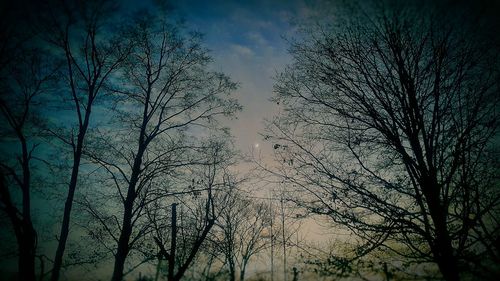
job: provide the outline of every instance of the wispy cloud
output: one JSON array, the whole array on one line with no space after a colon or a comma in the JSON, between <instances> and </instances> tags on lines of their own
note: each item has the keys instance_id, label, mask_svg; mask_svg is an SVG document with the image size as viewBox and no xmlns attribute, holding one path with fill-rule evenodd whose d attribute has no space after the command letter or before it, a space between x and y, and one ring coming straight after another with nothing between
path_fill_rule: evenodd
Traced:
<instances>
[{"instance_id":1,"label":"wispy cloud","mask_svg":"<svg viewBox=\"0 0 500 281\"><path fill-rule=\"evenodd\" d=\"M232 44L231 43L230 48L234 55L235 54L239 56L248 57L252 57L256 54L250 48L239 44Z\"/></svg>"},{"instance_id":2,"label":"wispy cloud","mask_svg":"<svg viewBox=\"0 0 500 281\"><path fill-rule=\"evenodd\" d=\"M263 46L267 46L268 44L268 42L260 32L256 31L250 31L252 32L248 32L246 37L252 42L256 45Z\"/></svg>"}]
</instances>

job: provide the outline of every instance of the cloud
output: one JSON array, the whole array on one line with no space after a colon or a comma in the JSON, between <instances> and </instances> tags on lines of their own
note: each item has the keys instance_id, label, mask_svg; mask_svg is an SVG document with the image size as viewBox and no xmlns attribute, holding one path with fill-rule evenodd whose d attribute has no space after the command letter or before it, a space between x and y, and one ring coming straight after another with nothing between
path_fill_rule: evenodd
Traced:
<instances>
[{"instance_id":1,"label":"cloud","mask_svg":"<svg viewBox=\"0 0 500 281\"><path fill-rule=\"evenodd\" d=\"M251 49L245 46L238 44L231 44L231 46L230 47L234 54L239 55L237 56L250 57L255 55L255 54Z\"/></svg>"},{"instance_id":2,"label":"cloud","mask_svg":"<svg viewBox=\"0 0 500 281\"><path fill-rule=\"evenodd\" d=\"M267 41L260 32L252 31L247 33L247 38L255 44L256 45L265 46L269 45Z\"/></svg>"}]
</instances>

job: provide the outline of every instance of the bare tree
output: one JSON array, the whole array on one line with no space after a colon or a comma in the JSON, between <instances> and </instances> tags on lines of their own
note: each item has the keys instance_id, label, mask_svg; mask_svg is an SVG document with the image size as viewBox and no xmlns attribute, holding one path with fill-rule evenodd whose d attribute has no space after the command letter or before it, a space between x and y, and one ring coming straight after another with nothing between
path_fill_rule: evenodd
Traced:
<instances>
[{"instance_id":1,"label":"bare tree","mask_svg":"<svg viewBox=\"0 0 500 281\"><path fill-rule=\"evenodd\" d=\"M195 33L185 35L176 27L165 22L165 18L150 14L139 17L129 31L128 38L134 47L112 89L117 100L112 113L117 123L109 128L100 129L101 137L96 137L95 146L99 147L99 153L89 149L88 155L91 159L102 166L107 172L118 193L121 202L118 214L122 217L114 222L120 230L118 235L109 230L109 234L116 240L115 262L112 280L121 280L124 272L125 260L139 239L153 229L146 225L139 223L143 218L148 204L176 191L176 186L168 186L168 180L179 168L204 162L200 155L195 153L197 145L195 141L197 134L209 131L211 127L216 127L216 117L220 115L230 116L241 107L228 95L236 86L225 74L208 71L207 67L211 59L201 44L200 35Z\"/></svg>"},{"instance_id":2,"label":"bare tree","mask_svg":"<svg viewBox=\"0 0 500 281\"><path fill-rule=\"evenodd\" d=\"M104 86L117 68L124 60L130 50L129 46L124 46L123 41L118 39L118 34L114 34L105 28L107 20L112 19L112 11L117 7L110 1L76 1L50 2L36 6L40 8L40 31L44 33L45 38L54 50L54 55L60 55L65 66L60 75L68 83L64 86L69 98L61 97L56 103L60 105L59 109L66 107L66 103L61 101L69 101L75 114L76 124L66 131L67 120L63 120L62 128L55 129L57 126L50 126L47 130L55 137L70 147L72 156L71 171L60 232L51 276L51 280L56 281L59 277L69 233L71 214L81 166L82 157L95 103L104 90Z\"/></svg>"},{"instance_id":3,"label":"bare tree","mask_svg":"<svg viewBox=\"0 0 500 281\"><path fill-rule=\"evenodd\" d=\"M477 265L475 274L487 274L488 264L498 263L500 257L498 248L500 195L498 191L498 164L492 149L497 135L499 94L497 50L479 45L485 41L468 39L451 23L446 24L415 9L394 9L348 22L347 27L321 26L305 35L304 41L292 43L291 51L295 62L277 77L275 101L283 108L281 115L269 123L267 138L275 142L274 147L281 166L273 170L296 196L289 198L315 214L328 216L333 222L346 227L365 242L354 249L352 261L376 249L385 249L414 262L434 261L445 280L460 280L460 272Z\"/></svg>"},{"instance_id":4,"label":"bare tree","mask_svg":"<svg viewBox=\"0 0 500 281\"><path fill-rule=\"evenodd\" d=\"M185 176L188 180L185 184L186 188L184 192L179 192L169 200L177 203L172 203L172 211L169 217L172 223L165 223L165 208L155 208L156 215L150 219L155 228L153 237L159 249L159 256L167 261L167 280L180 280L191 266L202 251L219 215L218 210L225 204L227 196L237 183L235 178L230 174L229 167L234 164L234 154L224 141L211 140L207 142L202 151L197 152L203 155L206 162L199 165L191 166ZM181 207L181 213L176 217L177 204Z\"/></svg>"},{"instance_id":5,"label":"bare tree","mask_svg":"<svg viewBox=\"0 0 500 281\"><path fill-rule=\"evenodd\" d=\"M37 49L30 38L24 38L19 42L19 38L5 37L8 41L2 50L0 74L0 104L1 122L0 130L1 138L0 179L0 209L5 212L12 225L17 242L18 250L18 273L19 280L35 280L35 261L37 246L37 234L33 225L32 208L32 192L34 161L40 141L37 137L37 125L41 122L40 115L37 105L42 101L41 96L46 93L50 83L54 78L55 67L48 62L47 55L41 49Z\"/></svg>"},{"instance_id":6,"label":"bare tree","mask_svg":"<svg viewBox=\"0 0 500 281\"><path fill-rule=\"evenodd\" d=\"M218 228L218 232L214 234L214 242L216 246L216 250L221 253L224 257L229 270L229 279L235 281L239 270L239 281L244 281L247 266L251 258L269 247L272 241L267 237L271 221L271 214L269 205L265 202L255 202L251 199L245 198L243 194L237 190L233 190L224 205L220 206L220 212L217 224Z\"/></svg>"}]
</instances>

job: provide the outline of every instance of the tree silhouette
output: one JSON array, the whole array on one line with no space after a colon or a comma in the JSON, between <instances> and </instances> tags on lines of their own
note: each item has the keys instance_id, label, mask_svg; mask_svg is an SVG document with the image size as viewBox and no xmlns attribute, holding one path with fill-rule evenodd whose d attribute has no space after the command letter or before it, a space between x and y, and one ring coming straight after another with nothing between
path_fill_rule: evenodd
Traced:
<instances>
[{"instance_id":1,"label":"tree silhouette","mask_svg":"<svg viewBox=\"0 0 500 281\"><path fill-rule=\"evenodd\" d=\"M48 54L34 43L36 39L34 35L26 29L25 22L13 22L10 17L15 17L19 11L15 10L13 15L3 17L1 27L0 76L0 136L2 140L0 163L0 208L7 216L13 228L18 248L18 277L22 280L35 280L35 259L37 252L38 236L33 223L32 204L32 189L35 177L33 172L36 168L36 163L40 141L41 110L37 107L43 100L51 84L55 79L56 65L49 60Z\"/></svg>"},{"instance_id":2,"label":"tree silhouette","mask_svg":"<svg viewBox=\"0 0 500 281\"><path fill-rule=\"evenodd\" d=\"M172 211L170 215L165 213L166 208L162 206L161 201L157 201L157 205L148 210L148 218L154 226L153 238L159 249L159 258L167 260L167 280L181 280L188 269L195 263L196 259L206 247L206 243L220 215L219 209L223 208L232 189L237 185L237 181L230 173L229 168L234 162L234 155L227 142L220 139L207 141L199 153L203 155L206 162L200 165L193 165L186 173L186 189L182 192L178 192L175 197L171 196L170 201L178 202L171 205ZM183 212L176 212L178 204ZM162 200L164 205L169 200Z\"/></svg>"},{"instance_id":3,"label":"tree silhouette","mask_svg":"<svg viewBox=\"0 0 500 281\"><path fill-rule=\"evenodd\" d=\"M498 63L494 49L480 44L484 41L468 38L451 22L446 23L415 9L382 10L374 16L354 19L344 27L320 26L304 35L304 40L293 42L290 53L295 61L277 76L275 101L282 107L282 113L269 123L266 138L275 142L274 149L281 165L274 171L296 196L289 198L315 214L328 216L333 222L344 226L363 239L364 243L355 249L355 258L365 255L375 249L385 249L413 261L431 261L436 263L445 280L459 280L461 271L476 265L476 273L487 274L487 263L499 262L499 222L498 163L495 159L494 139L497 135L499 94Z\"/></svg>"},{"instance_id":4,"label":"tree silhouette","mask_svg":"<svg viewBox=\"0 0 500 281\"><path fill-rule=\"evenodd\" d=\"M47 42L50 48L54 49L54 59L61 59L64 63L60 73L66 85L59 85L64 92L65 96L59 97L55 103L55 107L59 109L67 107L69 100L76 121L68 127L68 120L62 120L61 125L57 126L53 124L46 129L53 137L68 146L71 151L71 169L60 232L51 275L51 280L58 281L69 234L71 215L75 198L75 193L78 185L84 148L86 144L92 115L97 100L103 95L104 87L113 74L128 55L131 46L125 46L123 41L119 40L117 32L111 33L105 28L110 26L109 19L113 18L112 11L116 8L114 4L107 0L83 1L71 1L57 2L49 1L36 5L39 9L38 23L38 28Z\"/></svg>"},{"instance_id":5,"label":"tree silhouette","mask_svg":"<svg viewBox=\"0 0 500 281\"><path fill-rule=\"evenodd\" d=\"M251 258L264 250L269 248L271 243L272 238L264 237L270 226L271 220L271 211L269 205L264 202L255 202L255 199L245 198L245 194L241 191L233 190L228 196L220 211L217 224L219 231L214 233L213 241L216 250L227 265L229 269L229 280L233 281L237 279L237 273L239 269L239 280L245 280L246 269Z\"/></svg>"},{"instance_id":6,"label":"tree silhouette","mask_svg":"<svg viewBox=\"0 0 500 281\"><path fill-rule=\"evenodd\" d=\"M133 47L130 54L119 71L119 75L109 89L113 94L110 114L116 122L108 127L99 129L91 149L90 145L87 154L92 161L100 165L111 178L111 183L116 189L120 204L117 213L120 218L114 222L119 229L119 235L108 231L116 241L115 262L112 280L122 280L126 258L136 243L150 228L145 224L140 223L145 216L146 206L169 193L164 190L175 191L177 186L168 186L168 179L176 170L192 165L206 162L202 154L195 152L203 147L196 143L197 136L191 130L209 131L218 129L217 116L231 116L241 108L236 101L229 96L236 86L225 74L207 70L211 59L201 42L201 35L196 33L186 34L175 25L170 24L159 14L139 15L127 29L129 33L122 39L130 41Z\"/></svg>"}]
</instances>

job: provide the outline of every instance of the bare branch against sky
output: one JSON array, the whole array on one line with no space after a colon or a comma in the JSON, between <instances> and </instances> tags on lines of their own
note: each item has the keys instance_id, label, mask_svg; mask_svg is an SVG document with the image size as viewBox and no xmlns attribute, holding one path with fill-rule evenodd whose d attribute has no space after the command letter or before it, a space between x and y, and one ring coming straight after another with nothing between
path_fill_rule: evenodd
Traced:
<instances>
[{"instance_id":1,"label":"bare branch against sky","mask_svg":"<svg viewBox=\"0 0 500 281\"><path fill-rule=\"evenodd\" d=\"M272 0L239 1L167 0L19 0L0 3L0 280L332 280L493 280L500 275L499 99L500 95L500 2L496 0L408 0Z\"/></svg>"}]
</instances>

